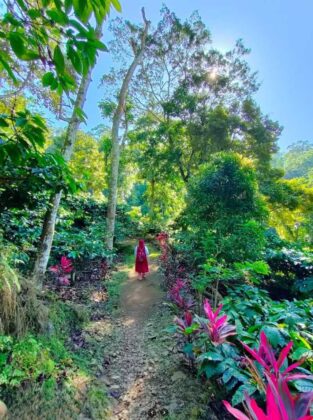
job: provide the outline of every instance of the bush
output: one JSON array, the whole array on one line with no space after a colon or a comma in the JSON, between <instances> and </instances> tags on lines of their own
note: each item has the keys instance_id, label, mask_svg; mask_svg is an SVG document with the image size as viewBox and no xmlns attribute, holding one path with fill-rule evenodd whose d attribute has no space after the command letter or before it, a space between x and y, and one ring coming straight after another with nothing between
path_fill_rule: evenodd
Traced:
<instances>
[{"instance_id":1,"label":"bush","mask_svg":"<svg viewBox=\"0 0 313 420\"><path fill-rule=\"evenodd\" d=\"M295 297L310 297L313 290L313 254L309 252L305 252L292 248L289 244L289 249L285 246L277 249L267 249L266 254L266 259L272 270L272 274L266 284L266 286L273 298L280 299L284 298L291 299Z\"/></svg>"},{"instance_id":2,"label":"bush","mask_svg":"<svg viewBox=\"0 0 313 420\"><path fill-rule=\"evenodd\" d=\"M56 377L59 370L51 356L49 348L45 347L40 341L33 336L29 335L18 341L9 336L0 336L0 349L1 353L0 366L0 384L4 389L18 387L26 381L36 381L39 377L43 380L50 377Z\"/></svg>"},{"instance_id":3,"label":"bush","mask_svg":"<svg viewBox=\"0 0 313 420\"><path fill-rule=\"evenodd\" d=\"M189 186L187 200L187 207L185 211L185 221L190 231L198 236L196 248L203 252L205 256L228 262L260 259L265 243L265 231L263 223L267 214L265 206L258 191L254 169L248 161L235 154L223 153L215 156L211 163L201 168L199 175L194 178Z\"/></svg>"}]
</instances>

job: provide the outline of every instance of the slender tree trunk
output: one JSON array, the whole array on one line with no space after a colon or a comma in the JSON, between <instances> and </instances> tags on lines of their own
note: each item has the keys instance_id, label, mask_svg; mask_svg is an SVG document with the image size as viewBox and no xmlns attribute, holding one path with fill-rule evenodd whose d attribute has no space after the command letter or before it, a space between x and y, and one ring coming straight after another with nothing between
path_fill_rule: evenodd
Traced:
<instances>
[{"instance_id":1,"label":"slender tree trunk","mask_svg":"<svg viewBox=\"0 0 313 420\"><path fill-rule=\"evenodd\" d=\"M144 22L144 29L139 50L135 53L133 61L127 71L120 90L117 107L113 116L112 129L111 169L109 183L109 191L107 215L107 221L106 244L107 249L111 251L113 247L115 227L116 210L118 187L119 164L120 160L120 150L119 129L122 117L125 110L125 104L130 82L138 65L139 65L144 53L149 26L150 22L145 19L144 9L142 9L142 13Z\"/></svg>"},{"instance_id":2,"label":"slender tree trunk","mask_svg":"<svg viewBox=\"0 0 313 420\"><path fill-rule=\"evenodd\" d=\"M36 283L41 286L44 275L46 271L54 236L55 225L59 206L62 194L62 190L52 194L50 198L49 207L45 215L37 254L33 272L33 278ZM81 120L76 112L77 108L83 109L91 79L91 74L94 66L89 67L88 73L82 77L77 94L71 117L67 128L62 153L65 161L69 161L73 151L77 133ZM98 25L96 30L99 40L102 34L102 25Z\"/></svg>"},{"instance_id":3,"label":"slender tree trunk","mask_svg":"<svg viewBox=\"0 0 313 420\"><path fill-rule=\"evenodd\" d=\"M155 213L155 179L152 179L150 182L151 189L150 202L150 214L152 218L154 217Z\"/></svg>"}]
</instances>

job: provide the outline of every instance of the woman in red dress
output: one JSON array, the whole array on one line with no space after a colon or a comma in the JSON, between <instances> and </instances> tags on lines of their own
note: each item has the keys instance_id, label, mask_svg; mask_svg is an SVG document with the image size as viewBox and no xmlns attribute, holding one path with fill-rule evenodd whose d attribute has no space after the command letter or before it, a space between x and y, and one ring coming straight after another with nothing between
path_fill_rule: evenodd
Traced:
<instances>
[{"instance_id":1,"label":"woman in red dress","mask_svg":"<svg viewBox=\"0 0 313 420\"><path fill-rule=\"evenodd\" d=\"M149 272L148 260L149 252L147 246L145 246L145 243L143 239L140 239L138 244L135 248L135 259L136 257L135 264L135 271L139 274L139 278L143 279L145 278L145 274Z\"/></svg>"}]
</instances>

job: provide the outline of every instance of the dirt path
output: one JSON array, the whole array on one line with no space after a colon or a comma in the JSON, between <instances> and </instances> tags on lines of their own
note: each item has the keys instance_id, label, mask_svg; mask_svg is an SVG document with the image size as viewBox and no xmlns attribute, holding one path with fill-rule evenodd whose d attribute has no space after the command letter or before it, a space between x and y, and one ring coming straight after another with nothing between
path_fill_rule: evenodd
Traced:
<instances>
[{"instance_id":1,"label":"dirt path","mask_svg":"<svg viewBox=\"0 0 313 420\"><path fill-rule=\"evenodd\" d=\"M112 402L111 412L108 418L114 420L142 420L151 418L162 419L187 419L210 418L205 415L208 390L185 370L181 363L181 356L177 354L176 347L172 337L163 330L171 323L173 317L164 303L165 293L160 286L161 280L157 268L157 259L153 257L149 276L143 281L138 280L133 269L128 269L128 278L122 289L120 301L120 316L115 320L110 340L107 344L108 355L102 380L108 387Z\"/></svg>"}]
</instances>

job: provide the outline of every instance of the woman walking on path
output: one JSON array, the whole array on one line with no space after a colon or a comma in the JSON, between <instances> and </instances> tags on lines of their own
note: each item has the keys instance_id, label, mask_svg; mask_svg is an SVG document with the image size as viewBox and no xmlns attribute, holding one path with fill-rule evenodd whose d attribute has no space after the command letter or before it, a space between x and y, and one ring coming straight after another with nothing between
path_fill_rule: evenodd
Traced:
<instances>
[{"instance_id":1,"label":"woman walking on path","mask_svg":"<svg viewBox=\"0 0 313 420\"><path fill-rule=\"evenodd\" d=\"M149 272L148 260L149 252L149 251L143 239L140 239L138 244L135 248L135 271L139 274L139 278L143 279L145 278L145 274Z\"/></svg>"}]
</instances>

